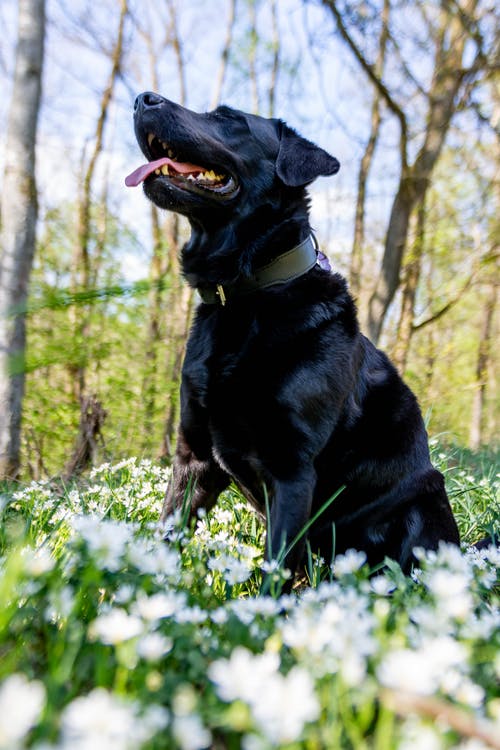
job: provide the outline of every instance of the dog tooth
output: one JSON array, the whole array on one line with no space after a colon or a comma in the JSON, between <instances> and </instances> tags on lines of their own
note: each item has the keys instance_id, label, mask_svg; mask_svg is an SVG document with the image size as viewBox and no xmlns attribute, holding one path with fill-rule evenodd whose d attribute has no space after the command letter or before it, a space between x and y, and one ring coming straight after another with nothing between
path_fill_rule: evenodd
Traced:
<instances>
[{"instance_id":1,"label":"dog tooth","mask_svg":"<svg viewBox=\"0 0 500 750\"><path fill-rule=\"evenodd\" d=\"M150 133L149 133L147 137L149 147L151 147L152 143L155 138L154 134Z\"/></svg>"},{"instance_id":2,"label":"dog tooth","mask_svg":"<svg viewBox=\"0 0 500 750\"><path fill-rule=\"evenodd\" d=\"M168 148L168 144L165 142L161 142L161 144L164 150L167 150Z\"/></svg>"},{"instance_id":3,"label":"dog tooth","mask_svg":"<svg viewBox=\"0 0 500 750\"><path fill-rule=\"evenodd\" d=\"M161 173L164 175L168 175L169 173L168 164L167 166L166 164L161 167Z\"/></svg>"},{"instance_id":4,"label":"dog tooth","mask_svg":"<svg viewBox=\"0 0 500 750\"><path fill-rule=\"evenodd\" d=\"M154 169L156 170L154 171L156 175L160 175L161 171L160 173L160 169L156 168L158 169Z\"/></svg>"},{"instance_id":5,"label":"dog tooth","mask_svg":"<svg viewBox=\"0 0 500 750\"><path fill-rule=\"evenodd\" d=\"M168 153L168 157L170 158L174 158L174 152L169 148L167 152Z\"/></svg>"}]
</instances>

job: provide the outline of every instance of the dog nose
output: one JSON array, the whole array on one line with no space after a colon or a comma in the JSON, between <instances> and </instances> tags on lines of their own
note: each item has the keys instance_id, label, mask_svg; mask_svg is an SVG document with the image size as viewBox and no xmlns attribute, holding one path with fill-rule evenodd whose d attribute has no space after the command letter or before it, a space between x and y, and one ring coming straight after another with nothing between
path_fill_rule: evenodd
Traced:
<instances>
[{"instance_id":1,"label":"dog nose","mask_svg":"<svg viewBox=\"0 0 500 750\"><path fill-rule=\"evenodd\" d=\"M134 113L140 108L146 109L161 106L165 102L165 98L153 92L144 92L136 97L134 108Z\"/></svg>"}]
</instances>

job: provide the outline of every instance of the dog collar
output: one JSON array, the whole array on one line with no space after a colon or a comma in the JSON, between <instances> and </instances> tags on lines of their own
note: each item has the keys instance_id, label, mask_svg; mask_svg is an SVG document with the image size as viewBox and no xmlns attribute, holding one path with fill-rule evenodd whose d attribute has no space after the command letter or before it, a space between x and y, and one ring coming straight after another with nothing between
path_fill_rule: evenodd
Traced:
<instances>
[{"instance_id":1,"label":"dog collar","mask_svg":"<svg viewBox=\"0 0 500 750\"><path fill-rule=\"evenodd\" d=\"M252 276L234 284L225 287L219 284L214 287L198 287L197 290L204 304L220 304L224 306L229 298L246 294L291 281L305 274L317 264L326 270L331 270L325 255L319 251L315 237L311 234L301 243L264 266L258 268Z\"/></svg>"}]
</instances>

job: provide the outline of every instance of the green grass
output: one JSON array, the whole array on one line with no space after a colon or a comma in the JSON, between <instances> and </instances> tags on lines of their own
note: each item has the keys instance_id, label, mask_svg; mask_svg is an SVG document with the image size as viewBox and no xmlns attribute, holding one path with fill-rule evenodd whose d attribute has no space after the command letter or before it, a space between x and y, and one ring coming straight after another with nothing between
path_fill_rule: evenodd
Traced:
<instances>
[{"instance_id":1,"label":"green grass","mask_svg":"<svg viewBox=\"0 0 500 750\"><path fill-rule=\"evenodd\" d=\"M493 548L480 554L464 548L486 534L499 534L498 475L487 460L434 445L434 459L443 471L464 541L463 552L444 547L436 554L422 555L421 568L409 579L392 562L373 580L359 553L337 557L332 570L311 556L310 586L279 596L286 573L278 566L270 574L273 596L259 596L266 536L260 522L234 490L223 495L217 507L189 530L178 524L166 545L156 524L169 471L151 463L132 460L96 469L85 484L67 488L55 483L39 483L0 491L0 750L32 747L41 750L237 749L306 748L313 750L476 750L499 746L500 712L500 623L498 577L500 553Z\"/></svg>"}]
</instances>

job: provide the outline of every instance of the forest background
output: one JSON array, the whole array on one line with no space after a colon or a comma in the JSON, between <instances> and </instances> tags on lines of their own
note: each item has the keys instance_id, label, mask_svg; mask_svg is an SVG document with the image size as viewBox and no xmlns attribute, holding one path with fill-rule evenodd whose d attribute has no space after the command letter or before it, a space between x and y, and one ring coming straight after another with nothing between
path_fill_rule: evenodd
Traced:
<instances>
[{"instance_id":1,"label":"forest background","mask_svg":"<svg viewBox=\"0 0 500 750\"><path fill-rule=\"evenodd\" d=\"M178 217L155 210L139 191L124 187L124 176L143 161L133 135L132 108L136 94L151 89L200 112L222 102L247 111L281 118L341 160L340 175L312 186L312 222L321 246L335 268L348 276L365 333L387 350L419 397L431 433L443 441L477 449L498 442L500 405L495 391L498 378L499 207L500 102L498 18L493 0L370 0L339 0L107 0L97 3L80 0L2 0L0 7L0 147L1 199L0 259L0 475L40 478L58 473L69 477L92 463L132 455L168 459L175 444L180 369L195 298L180 277L177 254L190 229ZM42 89L39 99L28 89L28 83ZM25 228L36 227L35 241ZM16 219L23 231L12 231Z\"/></svg>"}]
</instances>

